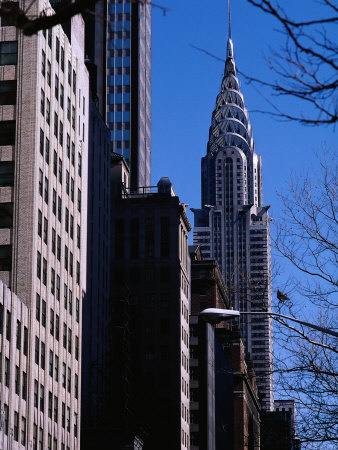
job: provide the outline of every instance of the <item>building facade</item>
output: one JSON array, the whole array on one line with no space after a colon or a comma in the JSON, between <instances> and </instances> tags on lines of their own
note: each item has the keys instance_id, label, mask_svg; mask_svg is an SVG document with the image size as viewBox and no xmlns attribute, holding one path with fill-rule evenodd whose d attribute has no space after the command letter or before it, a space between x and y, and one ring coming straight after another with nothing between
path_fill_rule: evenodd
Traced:
<instances>
[{"instance_id":1,"label":"building facade","mask_svg":"<svg viewBox=\"0 0 338 450\"><path fill-rule=\"evenodd\" d=\"M28 331L30 310L27 306L0 281L0 399L0 442L1 448L15 448L22 449L27 448L28 444L27 436L28 404L27 400L28 394L28 382L29 360L28 353L30 336ZM37 427L33 432L37 432Z\"/></svg>"},{"instance_id":2,"label":"building facade","mask_svg":"<svg viewBox=\"0 0 338 450\"><path fill-rule=\"evenodd\" d=\"M111 0L108 4L108 18L109 28L108 32L107 77L107 123L110 130L113 147L113 151L122 155L130 166L130 183L132 187L145 186L150 186L151 182L150 176L151 172L151 1Z\"/></svg>"},{"instance_id":3,"label":"building facade","mask_svg":"<svg viewBox=\"0 0 338 450\"><path fill-rule=\"evenodd\" d=\"M216 99L216 107L213 113L206 156L202 158L202 208L194 211L194 243L200 245L203 257L217 260L226 284L231 305L241 311L271 311L270 219L268 213L269 206L262 206L262 169L261 158L256 154L248 112L245 107L236 72L232 41L229 36L227 47L227 56L221 90ZM271 318L246 315L240 318L242 334L247 351L251 353L254 362L258 386L262 397L263 407L268 410L273 409L272 350L272 327Z\"/></svg>"},{"instance_id":4,"label":"building facade","mask_svg":"<svg viewBox=\"0 0 338 450\"><path fill-rule=\"evenodd\" d=\"M0 56L1 113L0 130L1 180L0 184L1 236L1 265L0 278L29 309L28 332L30 336L27 365L27 393L26 440L33 448L80 449L81 336L82 302L86 287L86 251L87 213L88 75L84 62L84 25L81 15L72 19L68 29L69 39L60 25L27 38L15 28L1 21ZM47 15L52 12L50 3L40 0L31 5L30 14L38 16L43 10Z\"/></svg>"},{"instance_id":5,"label":"building facade","mask_svg":"<svg viewBox=\"0 0 338 450\"><path fill-rule=\"evenodd\" d=\"M162 449L189 449L189 334L190 264L188 248L188 233L191 227L186 215L186 206L180 202L168 178L161 178L155 191L149 187L136 190L124 188L114 203L114 220L111 225L112 321L112 378L116 391L113 397L112 410L113 422L121 440L127 434L131 440L137 434L141 434L145 450ZM123 164L118 162L118 173L123 176ZM119 445L126 444L120 440Z\"/></svg>"},{"instance_id":6,"label":"building facade","mask_svg":"<svg viewBox=\"0 0 338 450\"><path fill-rule=\"evenodd\" d=\"M109 316L110 282L110 247L109 243L110 233L110 164L111 160L109 131L94 101L94 95L92 91L89 97L89 111L88 186L87 264L87 288L83 303L82 334L83 338L82 373L82 404L87 406L82 410L81 430L83 437L82 448L86 447L93 435L97 438L97 434L93 430L99 430L108 417L104 406L110 384L108 369Z\"/></svg>"}]
</instances>

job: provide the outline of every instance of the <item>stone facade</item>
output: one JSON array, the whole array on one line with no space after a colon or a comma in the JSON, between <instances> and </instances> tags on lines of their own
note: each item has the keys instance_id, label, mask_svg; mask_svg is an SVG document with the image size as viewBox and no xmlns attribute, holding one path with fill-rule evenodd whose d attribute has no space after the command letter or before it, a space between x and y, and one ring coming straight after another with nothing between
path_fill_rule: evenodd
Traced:
<instances>
[{"instance_id":1,"label":"stone facade","mask_svg":"<svg viewBox=\"0 0 338 450\"><path fill-rule=\"evenodd\" d=\"M28 38L13 27L3 25L0 29L0 47L12 49L12 57L2 58L0 69L0 82L13 81L16 93L10 104L1 107L10 117L9 131L14 127L14 134L9 133L6 140L2 139L0 148L1 164L6 160L12 163L3 167L3 174L6 168L7 179L2 179L0 186L0 220L5 220L3 211L12 212L3 224L2 235L7 239L0 249L2 257L0 277L30 310L28 329L30 337L27 376L27 442L32 442L32 448L79 449L80 442L81 332L82 301L86 288L87 174L88 124L88 75L84 62L84 28L81 16L75 16L71 22L71 45L61 25ZM48 2L40 0L31 5L30 14L37 15L43 10L50 15L51 8ZM36 395L41 396L41 401L36 402Z\"/></svg>"}]
</instances>

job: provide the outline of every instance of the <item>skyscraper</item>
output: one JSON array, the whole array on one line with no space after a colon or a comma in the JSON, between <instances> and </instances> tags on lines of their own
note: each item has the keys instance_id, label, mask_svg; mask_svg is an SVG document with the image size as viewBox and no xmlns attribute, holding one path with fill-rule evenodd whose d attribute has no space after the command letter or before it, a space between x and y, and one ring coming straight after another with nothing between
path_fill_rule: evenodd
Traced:
<instances>
[{"instance_id":1,"label":"skyscraper","mask_svg":"<svg viewBox=\"0 0 338 450\"><path fill-rule=\"evenodd\" d=\"M202 209L195 210L194 243L200 245L204 258L213 258L217 260L229 292L230 304L241 311L271 311L271 274L269 216L268 212L269 206L262 206L262 170L261 157L256 154L248 111L245 106L236 72L229 21L229 32L225 69L220 92L217 97L210 130L206 156L202 158ZM241 329L247 350L252 354L259 389L263 398L262 405L267 411L273 407L272 363L272 328L271 319L265 316L254 316L246 315L241 317Z\"/></svg>"},{"instance_id":2,"label":"skyscraper","mask_svg":"<svg viewBox=\"0 0 338 450\"><path fill-rule=\"evenodd\" d=\"M9 390L9 397L0 398L17 407L19 426L25 433L25 440L36 448L52 448L61 448L80 449L79 425L80 421L81 357L81 324L82 300L86 287L86 248L87 204L88 92L88 75L84 62L84 25L81 15L71 19L70 40L60 25L29 37L1 20L0 57L0 88L1 110L0 133L0 227L1 231L0 260L0 279L12 290L12 314L18 314L14 309L14 298L19 298L29 309L28 319L15 316L26 326L29 337L26 368L26 397ZM27 1L20 5L24 8L30 6L30 15L38 17L44 10L48 15L52 12L50 3L40 0L29 6ZM18 361L19 354L12 344L7 358ZM19 372L18 384L25 377ZM14 403L8 401L14 395Z\"/></svg>"},{"instance_id":3,"label":"skyscraper","mask_svg":"<svg viewBox=\"0 0 338 450\"><path fill-rule=\"evenodd\" d=\"M131 187L150 186L151 160L151 1L110 0L108 8L108 18L109 28L108 32L107 97L107 122L110 129L113 146L113 150L123 156L130 166L130 183Z\"/></svg>"}]
</instances>

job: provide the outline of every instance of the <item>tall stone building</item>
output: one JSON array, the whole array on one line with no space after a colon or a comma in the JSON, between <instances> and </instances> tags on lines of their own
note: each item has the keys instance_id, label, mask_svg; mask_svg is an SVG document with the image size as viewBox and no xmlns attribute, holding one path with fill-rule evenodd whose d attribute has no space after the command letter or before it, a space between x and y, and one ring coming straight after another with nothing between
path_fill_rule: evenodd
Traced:
<instances>
[{"instance_id":1,"label":"tall stone building","mask_svg":"<svg viewBox=\"0 0 338 450\"><path fill-rule=\"evenodd\" d=\"M194 211L194 243L200 245L203 257L217 260L228 290L231 306L242 311L271 311L271 276L269 216L268 212L269 206L263 206L262 193L262 168L261 157L256 154L248 111L245 106L236 72L231 35L227 43L227 54L224 75L212 117L206 156L202 158L202 208ZM263 399L263 406L267 411L273 408L272 350L272 330L271 317L241 315L241 329L246 348L252 355L259 389Z\"/></svg>"},{"instance_id":2,"label":"tall stone building","mask_svg":"<svg viewBox=\"0 0 338 450\"><path fill-rule=\"evenodd\" d=\"M17 408L19 427L25 434L25 441L34 448L80 449L81 330L82 301L86 287L86 243L87 215L88 75L84 62L84 24L81 16L75 16L68 25L67 36L61 26L27 37L1 20L0 55L0 174L0 236L0 278L29 310L28 333L30 337L26 367L27 385L26 399L11 389L7 398L1 397L1 402L8 402L10 414L15 414L11 408ZM24 8L30 6L30 15L48 14L52 12L50 4L44 0L32 3L24 2L19 5ZM21 372L19 382L24 383Z\"/></svg>"}]
</instances>

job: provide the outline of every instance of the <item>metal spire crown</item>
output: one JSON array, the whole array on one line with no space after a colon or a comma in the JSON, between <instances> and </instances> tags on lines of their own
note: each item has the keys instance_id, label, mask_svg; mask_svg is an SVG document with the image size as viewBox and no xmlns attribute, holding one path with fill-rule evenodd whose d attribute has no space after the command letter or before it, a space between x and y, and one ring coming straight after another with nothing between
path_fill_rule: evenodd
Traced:
<instances>
[{"instance_id":1,"label":"metal spire crown","mask_svg":"<svg viewBox=\"0 0 338 450\"><path fill-rule=\"evenodd\" d=\"M231 15L230 4L230 0L228 0L228 31L227 50L227 58L233 58L233 45L231 37Z\"/></svg>"}]
</instances>

